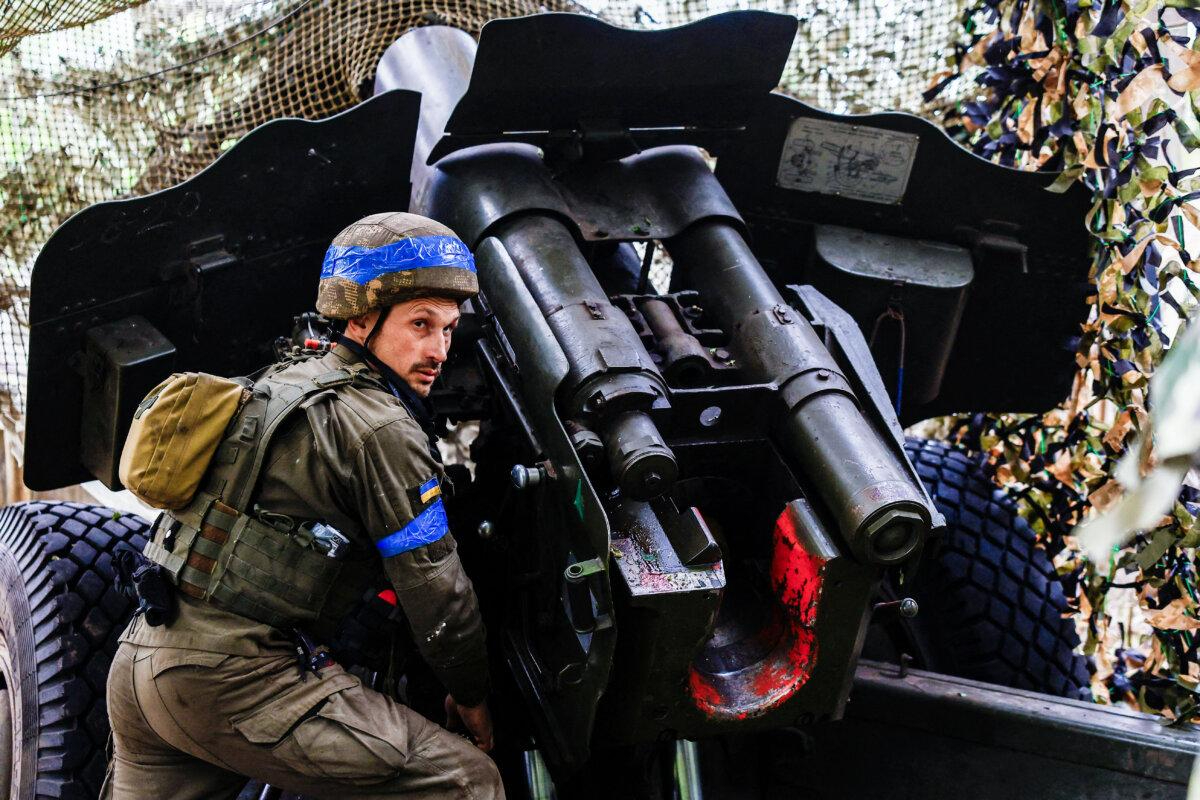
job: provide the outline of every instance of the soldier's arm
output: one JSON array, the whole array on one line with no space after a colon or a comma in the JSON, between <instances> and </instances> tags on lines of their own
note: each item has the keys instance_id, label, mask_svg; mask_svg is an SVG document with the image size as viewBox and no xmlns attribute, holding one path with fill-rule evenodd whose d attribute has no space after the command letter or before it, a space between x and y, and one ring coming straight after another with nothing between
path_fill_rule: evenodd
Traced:
<instances>
[{"instance_id":1,"label":"soldier's arm","mask_svg":"<svg viewBox=\"0 0 1200 800\"><path fill-rule=\"evenodd\" d=\"M364 523L375 542L420 652L458 703L473 706L483 701L488 691L485 633L473 587L457 555L455 540L449 531L436 466L428 452L424 435L411 420L399 419L376 429L364 439L356 454L352 478Z\"/></svg>"}]
</instances>

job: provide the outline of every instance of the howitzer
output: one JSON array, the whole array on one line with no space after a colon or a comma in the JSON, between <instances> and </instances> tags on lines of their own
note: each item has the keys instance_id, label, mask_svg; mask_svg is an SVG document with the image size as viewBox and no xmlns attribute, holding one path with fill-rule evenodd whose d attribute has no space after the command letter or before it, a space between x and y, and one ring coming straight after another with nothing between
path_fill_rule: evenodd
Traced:
<instances>
[{"instance_id":1,"label":"howitzer","mask_svg":"<svg viewBox=\"0 0 1200 800\"><path fill-rule=\"evenodd\" d=\"M387 51L375 89L408 88L427 98L414 159L414 209L451 225L476 250L490 336L479 341L483 360L516 418L531 420L520 449L545 475L537 502L563 504L562 526L519 533L560 554L566 573L548 573L533 590L565 635L511 636L507 654L525 694L536 699L538 739L554 768L566 771L586 758L581 731L594 704L597 742L651 742L667 731L692 739L721 730L779 726L840 714L880 568L913 560L940 517L902 451L894 412L865 389L875 365L835 359L803 309L787 302L746 243L749 229L696 147L681 143L643 149L635 136L661 136L672 126L686 139L719 137L743 125L756 97L774 85L790 47L795 21L778 15L748 14L691 26L678 51L715 53L729 68L705 87L714 99L651 106L650 94L598 99L588 92L625 76L574 71L582 90L570 106L521 104L528 116L487 126L495 102L563 58L575 42L608 26L568 15L515 22L493 24L479 47L457 30L430 28L408 34ZM674 262L670 293L646 292L631 243L660 241ZM651 36L623 49L628 74L645 74L659 56ZM760 45L752 55L713 34L724 23ZM570 506L589 494L594 520L571 520ZM846 348L866 349L852 325L843 325L838 336L855 338ZM538 52L503 38L556 42ZM589 130L588 114L610 119L610 131ZM503 128L508 123L535 134L515 137Z\"/></svg>"},{"instance_id":2,"label":"howitzer","mask_svg":"<svg viewBox=\"0 0 1200 800\"><path fill-rule=\"evenodd\" d=\"M960 409L1027 410L1052 405L1071 379L1071 353L1044 340L1066 340L1075 324L1059 312L1000 346L993 332L1007 296L1035 311L1059 308L1085 270L1086 234L1054 220L1082 218L1086 193L1045 194L1046 177L997 168L961 150L928 122L903 115L838 117L774 93L795 35L794 17L738 11L668 31L626 32L585 16L554 14L488 23L480 39L437 25L412 31L390 47L379 64L374 97L329 121L275 121L249 134L210 168L174 189L85 209L53 235L34 270L26 471L29 486L45 490L95 476L115 489L117 454L136 401L173 368L243 375L269 361L277 335L311 307L322 252L342 225L370 212L407 208L450 225L475 252L483 294L467 307L434 401L442 417L481 421L473 482L451 507L452 523L487 619L500 685L498 715L531 738L562 782L586 767L597 749L793 726L842 716L878 589L907 591L946 523L920 474L906 454L902 424ZM1029 382L1017 386L1002 373L1019 365ZM672 264L669 279L652 271L663 252Z\"/></svg>"}]
</instances>

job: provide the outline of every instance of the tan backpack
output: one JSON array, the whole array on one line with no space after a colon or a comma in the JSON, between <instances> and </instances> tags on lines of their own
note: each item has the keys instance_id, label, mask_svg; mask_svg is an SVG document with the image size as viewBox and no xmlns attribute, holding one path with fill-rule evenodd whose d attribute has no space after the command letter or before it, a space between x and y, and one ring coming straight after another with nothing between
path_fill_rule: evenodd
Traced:
<instances>
[{"instance_id":1,"label":"tan backpack","mask_svg":"<svg viewBox=\"0 0 1200 800\"><path fill-rule=\"evenodd\" d=\"M188 504L196 493L228 425L251 393L242 383L205 373L186 372L173 374L153 389L138 406L123 448L119 466L119 479L135 496L150 506L163 509L178 509Z\"/></svg>"}]
</instances>

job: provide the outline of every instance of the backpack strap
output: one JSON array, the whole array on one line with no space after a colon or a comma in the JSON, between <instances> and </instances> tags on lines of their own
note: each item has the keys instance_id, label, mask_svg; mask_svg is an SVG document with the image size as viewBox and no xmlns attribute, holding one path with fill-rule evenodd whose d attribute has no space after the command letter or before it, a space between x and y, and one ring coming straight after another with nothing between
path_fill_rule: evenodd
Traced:
<instances>
[{"instance_id":1,"label":"backpack strap","mask_svg":"<svg viewBox=\"0 0 1200 800\"><path fill-rule=\"evenodd\" d=\"M225 504L239 512L246 512L258 482L273 436L294 411L316 395L354 382L367 368L365 364L354 364L317 375L300 383L287 383L266 378L253 385L251 397L231 426L214 459L207 485L210 493L224 499Z\"/></svg>"}]
</instances>

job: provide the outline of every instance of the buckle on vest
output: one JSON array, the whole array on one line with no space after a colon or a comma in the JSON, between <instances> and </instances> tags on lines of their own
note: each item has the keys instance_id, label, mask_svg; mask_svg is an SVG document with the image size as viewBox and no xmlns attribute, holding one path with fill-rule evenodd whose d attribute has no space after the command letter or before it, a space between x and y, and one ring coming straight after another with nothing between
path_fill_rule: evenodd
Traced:
<instances>
[{"instance_id":1,"label":"buckle on vest","mask_svg":"<svg viewBox=\"0 0 1200 800\"><path fill-rule=\"evenodd\" d=\"M182 522L172 515L168 515L164 512L159 515L155 522L154 527L155 531L162 530L162 546L168 551L172 551L174 546L176 536L182 526Z\"/></svg>"},{"instance_id":2,"label":"buckle on vest","mask_svg":"<svg viewBox=\"0 0 1200 800\"><path fill-rule=\"evenodd\" d=\"M292 535L296 528L295 520L291 517L287 515L266 510L256 503L253 508L253 516L262 523L284 534Z\"/></svg>"}]
</instances>

